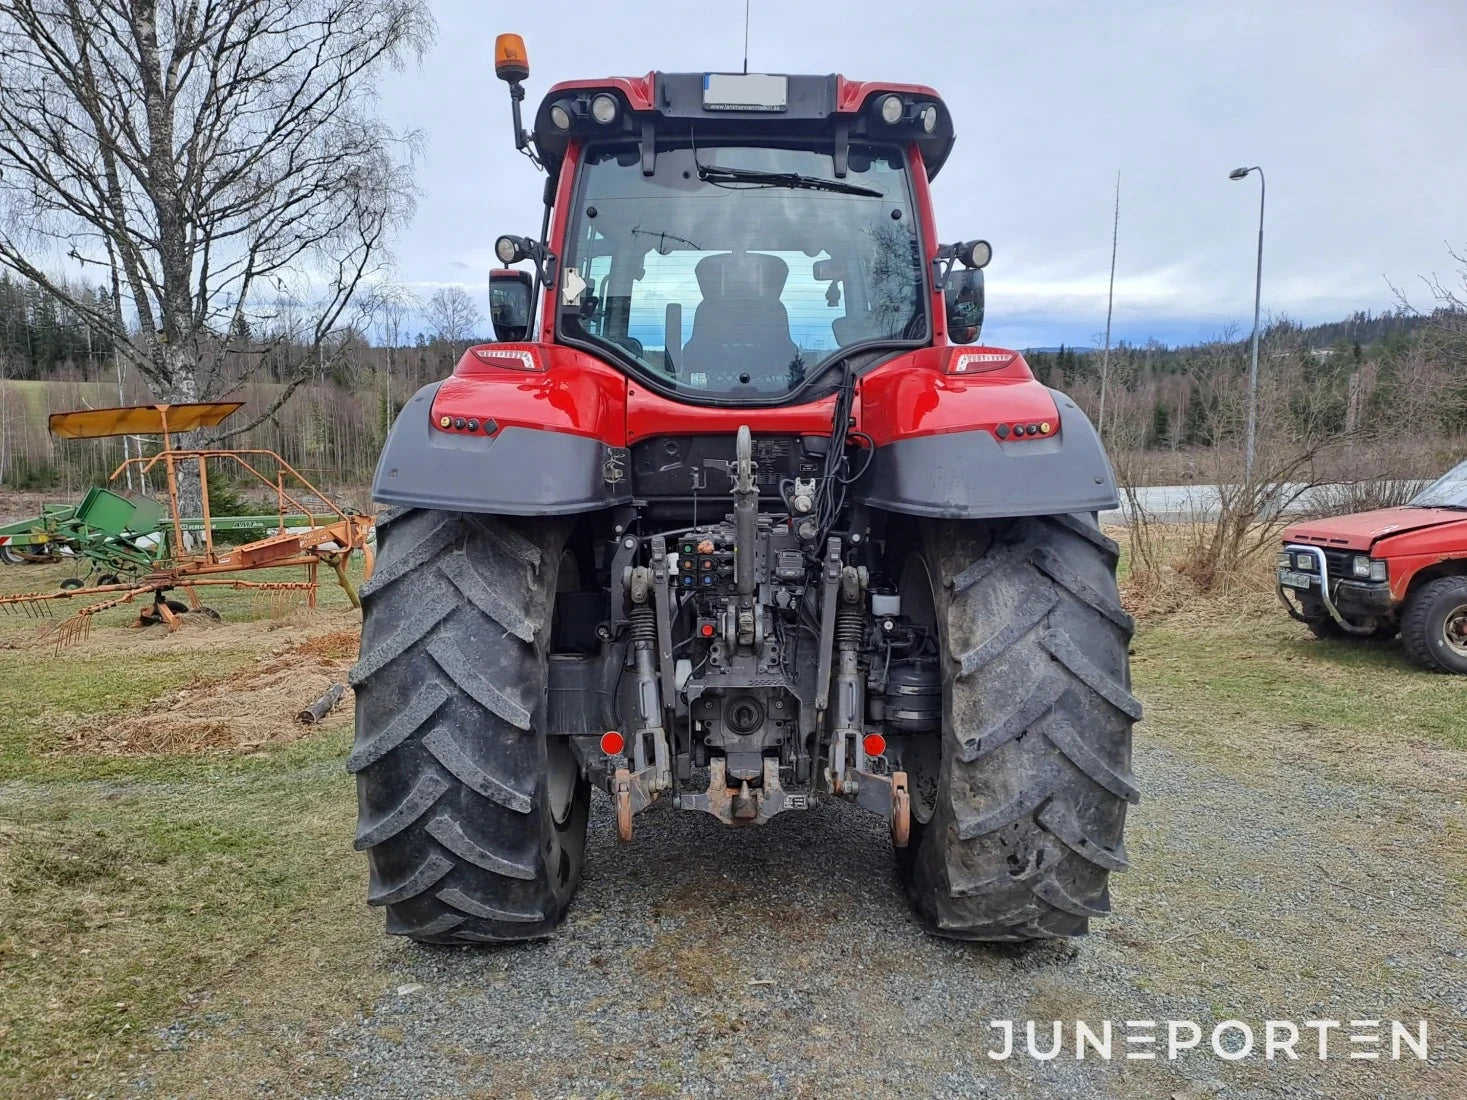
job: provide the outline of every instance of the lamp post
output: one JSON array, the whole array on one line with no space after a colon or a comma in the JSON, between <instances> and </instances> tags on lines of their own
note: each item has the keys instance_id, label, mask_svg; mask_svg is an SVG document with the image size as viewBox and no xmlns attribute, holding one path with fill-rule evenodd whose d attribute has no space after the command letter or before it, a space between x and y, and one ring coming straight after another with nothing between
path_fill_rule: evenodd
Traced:
<instances>
[{"instance_id":1,"label":"lamp post","mask_svg":"<svg viewBox=\"0 0 1467 1100\"><path fill-rule=\"evenodd\" d=\"M1254 464L1256 443L1259 324L1261 293L1261 272L1263 248L1264 202L1266 191L1266 182L1261 166L1236 168L1228 174L1231 180L1241 180L1254 171L1260 176L1260 207L1255 294L1255 313L1252 336L1248 394L1248 411L1245 460L1245 479L1250 485Z\"/></svg>"}]
</instances>

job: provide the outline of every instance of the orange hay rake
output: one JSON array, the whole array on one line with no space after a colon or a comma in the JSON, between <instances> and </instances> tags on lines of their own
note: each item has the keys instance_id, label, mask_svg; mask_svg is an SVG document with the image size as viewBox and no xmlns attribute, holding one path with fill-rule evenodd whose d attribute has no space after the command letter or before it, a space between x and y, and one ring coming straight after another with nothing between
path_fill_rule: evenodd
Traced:
<instances>
[{"instance_id":1,"label":"orange hay rake","mask_svg":"<svg viewBox=\"0 0 1467 1100\"><path fill-rule=\"evenodd\" d=\"M127 459L109 477L113 484L133 466L143 476L162 466L167 482L168 524L161 534L166 544L148 573L120 582L0 597L0 611L49 617L52 601L100 596L105 598L43 628L41 636L55 640L57 649L87 637L94 614L152 595L152 601L141 609L137 626L161 622L176 631L182 610L203 610L196 589L216 585L257 592L274 615L282 614L302 598L315 608L319 566L330 566L354 607L360 603L346 570L351 553L363 553L366 577L372 573L373 553L369 538L374 519L341 509L273 450L174 448L173 435L218 425L242 406L236 402L140 406L55 413L50 418L50 431L64 439L91 439L122 435L161 435L161 447L155 454ZM208 485L209 462L239 467L274 491L277 506L274 533L245 544L216 549ZM201 495L203 525L182 519L179 497L179 470L196 469ZM249 581L223 575L299 566L306 573L303 581ZM189 607L171 606L164 594L178 588L189 600ZM202 545L188 546L185 529L201 531ZM321 507L306 508L308 500L318 501ZM263 525L273 517L258 517Z\"/></svg>"}]
</instances>

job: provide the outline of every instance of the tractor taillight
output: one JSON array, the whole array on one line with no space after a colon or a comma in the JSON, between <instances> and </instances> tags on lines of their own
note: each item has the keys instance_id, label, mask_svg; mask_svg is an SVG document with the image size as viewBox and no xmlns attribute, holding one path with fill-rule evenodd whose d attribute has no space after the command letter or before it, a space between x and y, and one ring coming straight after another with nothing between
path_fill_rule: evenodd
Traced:
<instances>
[{"instance_id":1,"label":"tractor taillight","mask_svg":"<svg viewBox=\"0 0 1467 1100\"><path fill-rule=\"evenodd\" d=\"M1006 351L986 351L982 352L955 352L949 358L946 373L960 375L971 375L999 370L1013 363L1018 357L1017 353Z\"/></svg>"},{"instance_id":2,"label":"tractor taillight","mask_svg":"<svg viewBox=\"0 0 1467 1100\"><path fill-rule=\"evenodd\" d=\"M514 348L491 345L470 348L475 361L486 367L540 372L547 369L534 352L526 348Z\"/></svg>"}]
</instances>

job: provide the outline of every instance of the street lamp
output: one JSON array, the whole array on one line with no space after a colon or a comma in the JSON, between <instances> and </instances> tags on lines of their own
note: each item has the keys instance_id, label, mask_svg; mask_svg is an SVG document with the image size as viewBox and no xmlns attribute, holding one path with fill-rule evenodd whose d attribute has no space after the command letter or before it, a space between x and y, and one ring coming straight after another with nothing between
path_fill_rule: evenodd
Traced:
<instances>
[{"instance_id":1,"label":"street lamp","mask_svg":"<svg viewBox=\"0 0 1467 1100\"><path fill-rule=\"evenodd\" d=\"M1259 325L1261 293L1261 271L1263 248L1263 225L1266 184L1262 168L1258 166L1237 168L1229 173L1229 180L1243 180L1250 172L1257 172L1260 178L1260 207L1255 294L1255 313L1251 344L1251 355L1248 394L1248 413L1245 464L1245 480L1250 486L1255 456L1257 405Z\"/></svg>"}]
</instances>

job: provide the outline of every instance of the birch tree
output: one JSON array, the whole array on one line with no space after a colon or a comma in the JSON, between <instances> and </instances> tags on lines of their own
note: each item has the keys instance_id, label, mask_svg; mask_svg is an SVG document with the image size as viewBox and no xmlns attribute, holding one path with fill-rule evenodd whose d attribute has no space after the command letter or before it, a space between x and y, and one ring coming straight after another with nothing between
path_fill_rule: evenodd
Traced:
<instances>
[{"instance_id":1,"label":"birch tree","mask_svg":"<svg viewBox=\"0 0 1467 1100\"><path fill-rule=\"evenodd\" d=\"M115 344L163 402L217 399L247 381L269 349L250 332L279 332L305 348L301 370L227 434L235 434L274 414L315 365L342 342L334 336L354 296L384 265L392 235L411 209L414 136L392 132L377 113L373 86L386 71L421 57L434 28L424 0L0 0L0 264L43 286L100 332L115 333ZM110 280L111 301L77 295L59 270L99 264ZM290 301L297 325L275 325L276 302Z\"/></svg>"},{"instance_id":2,"label":"birch tree","mask_svg":"<svg viewBox=\"0 0 1467 1100\"><path fill-rule=\"evenodd\" d=\"M452 358L456 360L460 352L459 344L465 344L476 335L479 328L483 323L483 317L469 295L460 287L451 286L437 289L427 303L427 319L435 336L449 344Z\"/></svg>"}]
</instances>

